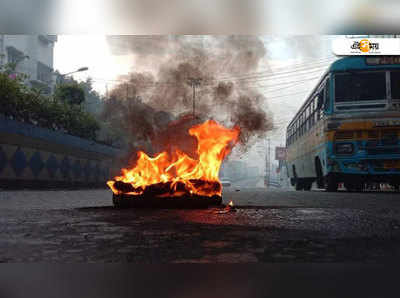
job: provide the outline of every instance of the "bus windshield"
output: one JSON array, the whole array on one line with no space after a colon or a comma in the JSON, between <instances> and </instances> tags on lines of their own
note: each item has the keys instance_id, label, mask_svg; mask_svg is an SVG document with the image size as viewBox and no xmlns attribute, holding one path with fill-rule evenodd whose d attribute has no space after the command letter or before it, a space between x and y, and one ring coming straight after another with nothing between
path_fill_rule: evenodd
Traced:
<instances>
[{"instance_id":1,"label":"bus windshield","mask_svg":"<svg viewBox=\"0 0 400 298\"><path fill-rule=\"evenodd\" d=\"M341 103L348 102L361 101L382 100L386 99L386 79L385 72L363 72L361 73L339 73L335 75L335 101Z\"/></svg>"},{"instance_id":2,"label":"bus windshield","mask_svg":"<svg viewBox=\"0 0 400 298\"><path fill-rule=\"evenodd\" d=\"M391 89L392 99L400 99L400 71L394 71L396 72L391 72Z\"/></svg>"}]
</instances>

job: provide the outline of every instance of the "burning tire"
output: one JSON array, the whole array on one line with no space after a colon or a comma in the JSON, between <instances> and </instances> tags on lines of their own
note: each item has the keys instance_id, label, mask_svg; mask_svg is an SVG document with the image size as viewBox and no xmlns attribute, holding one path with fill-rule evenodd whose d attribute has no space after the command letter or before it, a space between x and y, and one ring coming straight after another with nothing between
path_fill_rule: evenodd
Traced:
<instances>
[{"instance_id":1,"label":"burning tire","mask_svg":"<svg viewBox=\"0 0 400 298\"><path fill-rule=\"evenodd\" d=\"M128 207L147 208L205 208L211 205L220 205L222 201L222 185L219 179L219 170L224 159L238 141L240 130L238 125L231 129L224 127L211 119L201 124L193 126L188 130L188 134L197 139L197 153L191 156L178 149L172 152L164 151L152 157L142 151L138 151L136 163L132 168L121 168L121 175L106 183L113 192L113 205L120 208Z\"/></svg>"},{"instance_id":2,"label":"burning tire","mask_svg":"<svg viewBox=\"0 0 400 298\"><path fill-rule=\"evenodd\" d=\"M112 199L114 207L119 208L151 208L174 209L202 209L207 208L210 206L216 206L222 204L222 197L217 195L210 197L198 196L196 195L176 197L155 197L139 195L119 194L114 194Z\"/></svg>"},{"instance_id":3,"label":"burning tire","mask_svg":"<svg viewBox=\"0 0 400 298\"><path fill-rule=\"evenodd\" d=\"M112 202L113 202L114 207L119 208L127 208L129 207L126 201L124 200L123 199L122 195L119 195L113 194Z\"/></svg>"}]
</instances>

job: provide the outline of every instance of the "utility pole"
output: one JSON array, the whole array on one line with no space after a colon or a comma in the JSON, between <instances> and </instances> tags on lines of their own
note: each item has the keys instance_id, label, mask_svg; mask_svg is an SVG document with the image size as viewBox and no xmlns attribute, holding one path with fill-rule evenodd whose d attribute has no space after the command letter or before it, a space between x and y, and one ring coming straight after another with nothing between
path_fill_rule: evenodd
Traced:
<instances>
[{"instance_id":1,"label":"utility pole","mask_svg":"<svg viewBox=\"0 0 400 298\"><path fill-rule=\"evenodd\" d=\"M270 155L271 148L270 143L270 139L268 139L268 162L269 160L268 167L268 171L269 183L271 179L271 153Z\"/></svg>"},{"instance_id":2,"label":"utility pole","mask_svg":"<svg viewBox=\"0 0 400 298\"><path fill-rule=\"evenodd\" d=\"M266 173L267 185L271 184L270 183L271 168L270 163L271 165L270 156L270 140L268 137L267 141L267 145L266 162Z\"/></svg>"},{"instance_id":3,"label":"utility pole","mask_svg":"<svg viewBox=\"0 0 400 298\"><path fill-rule=\"evenodd\" d=\"M193 92L193 118L195 118L195 103L196 91L195 93L196 87L200 86L202 78L188 78L188 81L187 81L190 86L192 86Z\"/></svg>"}]
</instances>

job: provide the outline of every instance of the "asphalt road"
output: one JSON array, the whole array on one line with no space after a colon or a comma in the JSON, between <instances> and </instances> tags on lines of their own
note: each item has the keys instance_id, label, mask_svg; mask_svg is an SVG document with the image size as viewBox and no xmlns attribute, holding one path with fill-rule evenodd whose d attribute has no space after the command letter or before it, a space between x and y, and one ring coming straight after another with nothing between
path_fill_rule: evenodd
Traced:
<instances>
[{"instance_id":1,"label":"asphalt road","mask_svg":"<svg viewBox=\"0 0 400 298\"><path fill-rule=\"evenodd\" d=\"M43 191L0 191L0 262L125 262L150 263L187 263L284 262L353 262L374 263L400 261L400 193L348 193L344 192L332 193L316 190L309 192L266 190L262 188L243 188L231 187L224 190L223 198L226 203L232 200L236 207L235 212L225 212L215 207L204 210L123 210L113 208L111 204L111 192L107 190Z\"/></svg>"}]
</instances>

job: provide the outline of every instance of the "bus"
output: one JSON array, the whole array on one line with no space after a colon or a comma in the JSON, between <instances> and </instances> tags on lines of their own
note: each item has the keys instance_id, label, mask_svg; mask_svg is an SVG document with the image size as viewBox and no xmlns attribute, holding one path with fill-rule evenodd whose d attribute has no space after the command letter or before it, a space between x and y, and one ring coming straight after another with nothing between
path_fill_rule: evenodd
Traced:
<instances>
[{"instance_id":1,"label":"bus","mask_svg":"<svg viewBox=\"0 0 400 298\"><path fill-rule=\"evenodd\" d=\"M337 191L339 185L343 184L348 191L361 191L368 185L379 183L386 183L399 191L400 184L400 56L352 56L339 59L331 64L287 127L286 135L287 155L286 165L291 184L298 190L310 190L314 181L319 188L324 188L328 191Z\"/></svg>"}]
</instances>

